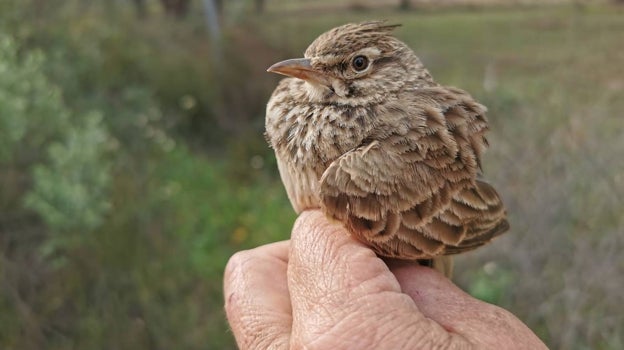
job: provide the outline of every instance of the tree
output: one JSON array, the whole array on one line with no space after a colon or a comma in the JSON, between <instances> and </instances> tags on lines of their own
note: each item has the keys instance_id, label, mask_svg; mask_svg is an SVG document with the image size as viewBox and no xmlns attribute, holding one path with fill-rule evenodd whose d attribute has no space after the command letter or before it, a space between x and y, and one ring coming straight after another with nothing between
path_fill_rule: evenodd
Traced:
<instances>
[{"instance_id":1,"label":"tree","mask_svg":"<svg viewBox=\"0 0 624 350\"><path fill-rule=\"evenodd\" d=\"M133 0L133 1L137 15L140 18L145 18L147 14L145 0Z\"/></svg>"},{"instance_id":2,"label":"tree","mask_svg":"<svg viewBox=\"0 0 624 350\"><path fill-rule=\"evenodd\" d=\"M175 17L180 18L184 17L188 12L190 3L190 0L161 0L161 3L164 9L167 14Z\"/></svg>"},{"instance_id":3,"label":"tree","mask_svg":"<svg viewBox=\"0 0 624 350\"><path fill-rule=\"evenodd\" d=\"M264 12L265 2L264 0L255 0L255 7L256 13L260 13Z\"/></svg>"}]
</instances>

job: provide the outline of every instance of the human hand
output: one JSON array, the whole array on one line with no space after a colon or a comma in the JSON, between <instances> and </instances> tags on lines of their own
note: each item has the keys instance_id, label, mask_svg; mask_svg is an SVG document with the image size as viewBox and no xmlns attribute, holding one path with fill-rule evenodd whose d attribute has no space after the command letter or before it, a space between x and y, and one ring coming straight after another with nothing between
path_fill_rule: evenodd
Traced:
<instances>
[{"instance_id":1,"label":"human hand","mask_svg":"<svg viewBox=\"0 0 624 350\"><path fill-rule=\"evenodd\" d=\"M472 298L439 273L429 268L407 263L390 262L389 266L364 245L350 237L340 224L328 222L324 215L318 211L309 211L301 214L295 224L290 241L279 242L235 254L226 267L224 282L225 308L229 322L239 347L243 349L434 349L462 349L467 348L490 349L545 349L545 346L531 330L508 311Z\"/></svg>"}]
</instances>

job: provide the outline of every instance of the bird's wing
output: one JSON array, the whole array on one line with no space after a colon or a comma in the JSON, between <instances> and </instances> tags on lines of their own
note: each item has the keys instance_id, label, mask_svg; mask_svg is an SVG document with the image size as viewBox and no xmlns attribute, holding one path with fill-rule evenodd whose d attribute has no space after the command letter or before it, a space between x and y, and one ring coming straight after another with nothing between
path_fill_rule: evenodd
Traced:
<instances>
[{"instance_id":1,"label":"bird's wing","mask_svg":"<svg viewBox=\"0 0 624 350\"><path fill-rule=\"evenodd\" d=\"M392 127L378 127L379 130L395 130L376 134L360 146L348 152L330 164L322 176L320 193L322 206L328 215L344 222L354 235L375 248L380 255L409 259L417 259L457 253L477 248L508 229L504 207L496 191L488 183L477 179L480 155L486 144L484 137L487 127L485 108L461 90L446 88L421 89L415 99L419 105L407 103L407 107L393 107L388 110L398 116L388 119Z\"/></svg>"}]
</instances>

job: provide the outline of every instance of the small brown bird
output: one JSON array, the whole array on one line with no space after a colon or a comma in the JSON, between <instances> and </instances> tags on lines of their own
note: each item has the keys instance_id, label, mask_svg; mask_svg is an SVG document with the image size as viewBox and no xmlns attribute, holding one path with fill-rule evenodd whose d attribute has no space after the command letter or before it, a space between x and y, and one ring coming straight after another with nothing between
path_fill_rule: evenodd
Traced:
<instances>
[{"instance_id":1,"label":"small brown bird","mask_svg":"<svg viewBox=\"0 0 624 350\"><path fill-rule=\"evenodd\" d=\"M279 83L268 103L266 118L266 137L275 152L281 177L295 212L320 207L330 217L341 221L352 235L370 247L380 256L425 262L449 276L451 272L451 259L445 256L475 249L509 229L504 206L494 188L480 178L480 157L487 145L484 135L488 129L485 107L477 102L466 91L437 84L412 50L390 33L396 26L377 21L339 26L321 35L306 49L305 58L291 59L274 64L267 71L290 76Z\"/></svg>"}]
</instances>

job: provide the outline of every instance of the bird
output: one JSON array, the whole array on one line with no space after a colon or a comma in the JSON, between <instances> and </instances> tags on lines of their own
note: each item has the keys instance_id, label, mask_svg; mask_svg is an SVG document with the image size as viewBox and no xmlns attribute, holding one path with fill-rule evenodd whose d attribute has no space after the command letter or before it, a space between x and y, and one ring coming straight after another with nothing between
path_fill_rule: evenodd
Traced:
<instances>
[{"instance_id":1,"label":"bird","mask_svg":"<svg viewBox=\"0 0 624 350\"><path fill-rule=\"evenodd\" d=\"M303 57L281 61L269 67L266 71L286 76L277 85L267 104L264 135L275 154L280 176L295 212L320 208L328 218L341 222L350 234L383 258L414 261L435 268L449 278L452 274L452 256L482 246L509 229L505 206L495 188L483 179L481 157L488 144L485 134L488 130L487 109L464 90L437 83L413 50L392 34L397 26L380 20L342 25L323 33L308 46Z\"/></svg>"}]
</instances>

